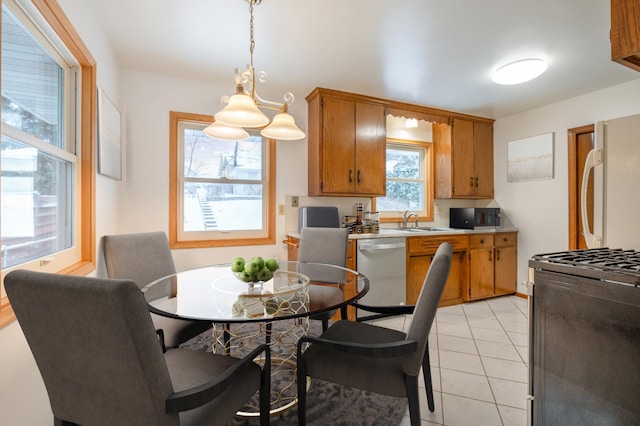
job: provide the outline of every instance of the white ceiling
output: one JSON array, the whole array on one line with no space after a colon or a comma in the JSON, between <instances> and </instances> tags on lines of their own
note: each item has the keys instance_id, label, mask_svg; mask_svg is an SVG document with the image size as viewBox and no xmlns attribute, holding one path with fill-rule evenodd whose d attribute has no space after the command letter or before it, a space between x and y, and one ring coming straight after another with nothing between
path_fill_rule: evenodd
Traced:
<instances>
[{"instance_id":1,"label":"white ceiling","mask_svg":"<svg viewBox=\"0 0 640 426\"><path fill-rule=\"evenodd\" d=\"M268 73L268 80L259 87L263 98L279 100L284 91L292 91L300 103L315 86L324 87L424 105L493 118L498 118L639 78L640 74L610 60L609 33L609 0L264 0L254 8L255 30L254 67ZM234 90L233 70L249 63L249 5L242 0L85 0L93 4L99 20L124 68L219 83L229 82L229 96ZM536 80L516 86L499 86L491 81L492 71L510 61L532 56L543 58L549 63L548 71Z\"/></svg>"}]
</instances>

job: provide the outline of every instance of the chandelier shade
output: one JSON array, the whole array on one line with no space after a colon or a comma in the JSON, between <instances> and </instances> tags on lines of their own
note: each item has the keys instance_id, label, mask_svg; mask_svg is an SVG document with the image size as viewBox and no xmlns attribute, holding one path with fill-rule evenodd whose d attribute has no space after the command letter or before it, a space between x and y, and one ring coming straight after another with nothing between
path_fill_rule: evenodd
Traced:
<instances>
[{"instance_id":1,"label":"chandelier shade","mask_svg":"<svg viewBox=\"0 0 640 426\"><path fill-rule=\"evenodd\" d=\"M230 97L228 104L220 111L214 115L216 121L226 125L240 127L258 128L269 124L269 118L262 112L258 108L254 100L245 94L241 93L236 93Z\"/></svg>"},{"instance_id":2,"label":"chandelier shade","mask_svg":"<svg viewBox=\"0 0 640 426\"><path fill-rule=\"evenodd\" d=\"M216 121L210 125L203 130L203 133L207 136L215 139L230 140L238 141L239 140L246 140L249 136L248 132L241 127L229 126L221 123Z\"/></svg>"},{"instance_id":3,"label":"chandelier shade","mask_svg":"<svg viewBox=\"0 0 640 426\"><path fill-rule=\"evenodd\" d=\"M298 128L293 117L284 111L275 116L271 124L264 128L261 132L261 136L279 140L298 140L304 138L305 136L304 132Z\"/></svg>"}]
</instances>

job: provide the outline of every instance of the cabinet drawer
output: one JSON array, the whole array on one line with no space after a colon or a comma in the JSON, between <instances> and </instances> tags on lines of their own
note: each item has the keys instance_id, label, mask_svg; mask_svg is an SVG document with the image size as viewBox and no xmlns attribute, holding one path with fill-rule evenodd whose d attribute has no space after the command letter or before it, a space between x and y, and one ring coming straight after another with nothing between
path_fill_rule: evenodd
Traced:
<instances>
[{"instance_id":1,"label":"cabinet drawer","mask_svg":"<svg viewBox=\"0 0 640 426\"><path fill-rule=\"evenodd\" d=\"M497 233L495 236L495 247L510 246L517 244L517 233L505 232L507 233Z\"/></svg>"},{"instance_id":2,"label":"cabinet drawer","mask_svg":"<svg viewBox=\"0 0 640 426\"><path fill-rule=\"evenodd\" d=\"M411 254L433 254L442 242L449 242L452 246L454 252L457 251L468 248L468 238L465 236L443 236L439 237L411 237L407 238L408 252Z\"/></svg>"},{"instance_id":3,"label":"cabinet drawer","mask_svg":"<svg viewBox=\"0 0 640 426\"><path fill-rule=\"evenodd\" d=\"M472 235L469 237L470 241L470 248L474 248L493 247L494 243L494 234L479 234L477 235Z\"/></svg>"}]
</instances>

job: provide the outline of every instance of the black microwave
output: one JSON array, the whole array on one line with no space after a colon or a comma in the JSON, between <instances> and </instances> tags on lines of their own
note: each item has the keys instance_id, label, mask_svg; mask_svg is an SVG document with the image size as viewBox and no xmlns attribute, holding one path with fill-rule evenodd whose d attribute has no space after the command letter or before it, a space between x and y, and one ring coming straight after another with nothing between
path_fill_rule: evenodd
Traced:
<instances>
[{"instance_id":1,"label":"black microwave","mask_svg":"<svg viewBox=\"0 0 640 426\"><path fill-rule=\"evenodd\" d=\"M500 208L450 208L450 228L467 229L474 229L478 227L490 227L494 228L500 226Z\"/></svg>"}]
</instances>

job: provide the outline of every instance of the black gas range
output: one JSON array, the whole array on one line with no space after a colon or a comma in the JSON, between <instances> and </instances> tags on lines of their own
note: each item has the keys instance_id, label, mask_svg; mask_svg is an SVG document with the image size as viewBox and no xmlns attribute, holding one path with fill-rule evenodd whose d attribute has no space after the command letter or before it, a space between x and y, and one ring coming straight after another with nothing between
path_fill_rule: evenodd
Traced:
<instances>
[{"instance_id":1,"label":"black gas range","mask_svg":"<svg viewBox=\"0 0 640 426\"><path fill-rule=\"evenodd\" d=\"M534 255L529 262L530 267L538 269L602 280L640 287L640 251L604 248L568 251Z\"/></svg>"},{"instance_id":2,"label":"black gas range","mask_svg":"<svg viewBox=\"0 0 640 426\"><path fill-rule=\"evenodd\" d=\"M640 425L640 401L637 396L640 385L640 268L640 251L603 248L541 254L533 256L529 262L533 278L529 286L529 339L529 417L533 425Z\"/></svg>"}]
</instances>

